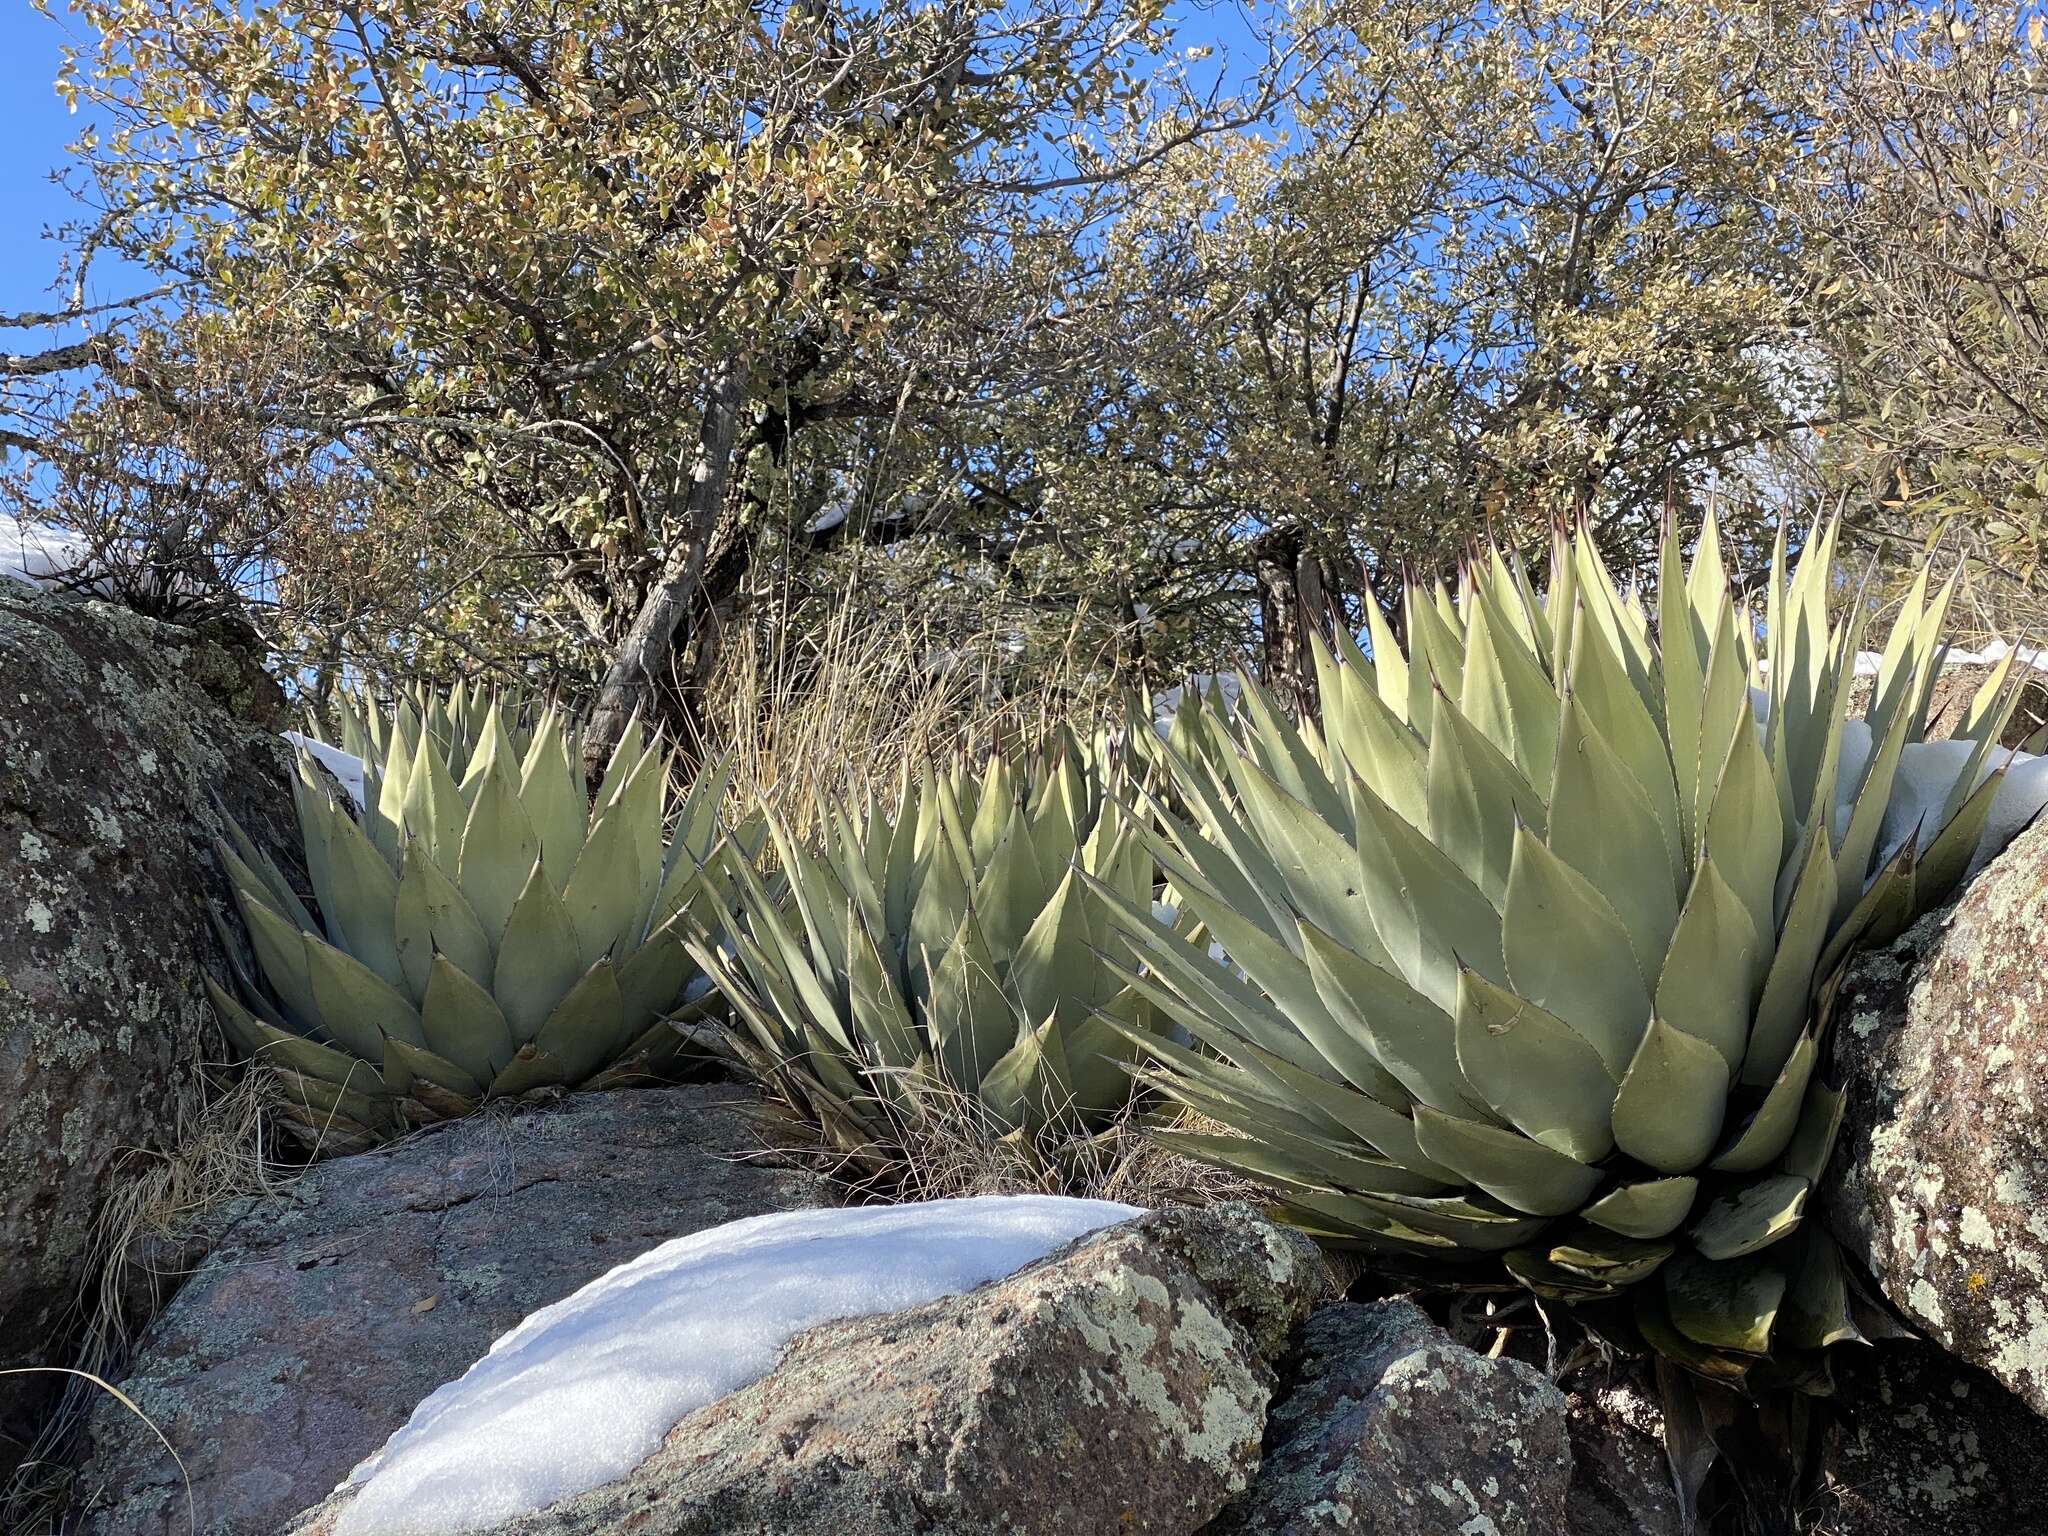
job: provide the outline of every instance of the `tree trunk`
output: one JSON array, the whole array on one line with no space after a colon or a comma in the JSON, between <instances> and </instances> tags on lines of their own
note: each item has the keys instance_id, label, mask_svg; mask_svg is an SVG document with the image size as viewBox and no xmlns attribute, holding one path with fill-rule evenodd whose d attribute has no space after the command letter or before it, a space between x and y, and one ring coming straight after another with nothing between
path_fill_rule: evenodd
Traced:
<instances>
[{"instance_id":1,"label":"tree trunk","mask_svg":"<svg viewBox=\"0 0 2048 1536\"><path fill-rule=\"evenodd\" d=\"M648 705L660 680L668 674L678 649L689 642L688 622L703 574L707 551L725 499L738 424L745 403L745 363L737 357L727 357L714 377L705 409L699 457L693 471L680 538L672 543L663 566L618 648L584 732L584 767L588 781L597 784L632 715Z\"/></svg>"},{"instance_id":2,"label":"tree trunk","mask_svg":"<svg viewBox=\"0 0 2048 1536\"><path fill-rule=\"evenodd\" d=\"M1306 547L1300 529L1290 526L1273 529L1258 540L1253 549L1259 594L1263 658L1263 682L1272 693L1303 718L1312 718L1318 711L1318 690L1309 638L1311 626L1322 624L1330 604L1321 564Z\"/></svg>"}]
</instances>

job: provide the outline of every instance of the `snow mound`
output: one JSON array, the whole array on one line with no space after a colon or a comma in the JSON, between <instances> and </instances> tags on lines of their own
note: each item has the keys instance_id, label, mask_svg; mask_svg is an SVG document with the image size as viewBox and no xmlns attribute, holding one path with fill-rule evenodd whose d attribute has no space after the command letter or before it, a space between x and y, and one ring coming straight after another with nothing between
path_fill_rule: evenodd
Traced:
<instances>
[{"instance_id":1,"label":"snow mound","mask_svg":"<svg viewBox=\"0 0 2048 1536\"><path fill-rule=\"evenodd\" d=\"M56 584L86 564L90 552L86 541L77 535L52 526L12 520L0 526L0 575L37 585Z\"/></svg>"},{"instance_id":2,"label":"snow mound","mask_svg":"<svg viewBox=\"0 0 2048 1536\"><path fill-rule=\"evenodd\" d=\"M810 1210L752 1218L668 1242L526 1318L459 1379L435 1390L376 1455L350 1473L361 1492L340 1517L335 1536L452 1536L542 1508L620 1477L646 1458L681 1418L769 1373L795 1333L828 1321L897 1311L999 1279L1084 1234L1141 1214L1134 1206L1047 1196L1011 1195L859 1209Z\"/></svg>"},{"instance_id":3,"label":"snow mound","mask_svg":"<svg viewBox=\"0 0 2048 1536\"><path fill-rule=\"evenodd\" d=\"M363 760L296 731L284 731L282 736L326 767L352 798L359 811L366 806L366 768Z\"/></svg>"}]
</instances>

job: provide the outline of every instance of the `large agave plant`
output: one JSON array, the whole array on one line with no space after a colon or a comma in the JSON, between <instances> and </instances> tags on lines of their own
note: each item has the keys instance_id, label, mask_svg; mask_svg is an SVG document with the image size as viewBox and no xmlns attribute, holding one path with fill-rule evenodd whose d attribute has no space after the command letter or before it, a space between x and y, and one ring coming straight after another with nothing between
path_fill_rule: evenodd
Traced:
<instances>
[{"instance_id":1,"label":"large agave plant","mask_svg":"<svg viewBox=\"0 0 2048 1536\"><path fill-rule=\"evenodd\" d=\"M1974 852L1999 772L1980 782L2007 710L2003 670L1986 684L1930 813L1897 827L1901 767L1935 683L1949 594L1920 575L1891 626L1866 721L1845 719L1869 605L1858 595L1830 618L1835 528L1814 528L1790 577L1781 533L1757 630L1731 594L1711 524L1686 572L1675 532L1666 531L1655 620L1612 581L1586 537L1557 538L1547 599L1498 551L1468 561L1459 595L1409 585L1403 648L1374 613L1370 660L1346 637L1320 653L1322 729L1294 725L1249 681L1235 721L1210 716L1214 753L1172 753L1190 825L1163 812L1153 839L1178 895L1235 965L1167 937L1115 891L1141 970L1131 984L1207 1051L1152 1039L1152 1083L1234 1134L1176 1133L1184 1150L1270 1182L1291 1219L1323 1238L1448 1257L1495 1254L1531 1289L1575 1300L1632 1293L1642 1333L1694 1369L1738 1376L1772 1350L1822 1346L1853 1331L1836 1250L1800 1219L1835 1138L1842 1100L1816 1073L1831 986L1852 943L1891 935L1954 887Z\"/></svg>"},{"instance_id":2,"label":"large agave plant","mask_svg":"<svg viewBox=\"0 0 2048 1536\"><path fill-rule=\"evenodd\" d=\"M456 780L466 779L473 753L483 739L487 724L523 759L544 710L534 701L494 695L483 681L459 681L443 692L418 683L400 693L389 710L382 710L366 692L343 692L329 714L308 721L309 736L374 766L384 765L396 751L409 757L423 737L432 740ZM574 726L564 721L561 728L575 751Z\"/></svg>"},{"instance_id":3,"label":"large agave plant","mask_svg":"<svg viewBox=\"0 0 2048 1536\"><path fill-rule=\"evenodd\" d=\"M303 755L296 798L318 917L245 837L221 849L247 928L259 975L238 968L236 991L207 982L222 1023L236 1043L279 1070L293 1087L303 1130L329 1150L367 1144L409 1126L467 1113L483 1101L557 1087L597 1086L662 1071L685 1044L672 1022L687 1023L711 1004L682 939L693 906L712 905L704 865L717 839L723 775L706 772L677 807L669 807L670 754L634 727L620 744L591 810L562 715L542 713L524 753L516 752L500 711L485 705L459 782L438 743L395 718L370 766L360 823L338 805Z\"/></svg>"},{"instance_id":4,"label":"large agave plant","mask_svg":"<svg viewBox=\"0 0 2048 1536\"><path fill-rule=\"evenodd\" d=\"M1052 1124L1086 1128L1127 1102L1133 1085L1125 1064L1138 1054L1124 1037L1147 1038L1153 1016L1140 994L1107 959L1108 916L1080 882L1083 875L1149 913L1154 877L1153 857L1111 792L1125 772L1106 738L1087 754L1072 740L1051 755L1014 765L1004 759L907 778L896 803L835 814L821 853L808 849L776 818L769 821L780 872L772 879L735 858L737 908L722 949L700 941L693 952L730 1000L741 1025L737 1044L764 1082L847 1152L884 1164L909 1123L925 1115L980 1115L992 1130L1030 1141Z\"/></svg>"}]
</instances>

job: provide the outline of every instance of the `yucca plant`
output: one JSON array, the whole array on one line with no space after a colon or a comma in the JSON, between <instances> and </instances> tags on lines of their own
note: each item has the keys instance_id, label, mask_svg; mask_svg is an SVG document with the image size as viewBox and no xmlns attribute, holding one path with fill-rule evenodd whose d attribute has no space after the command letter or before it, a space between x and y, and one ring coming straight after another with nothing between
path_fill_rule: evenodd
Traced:
<instances>
[{"instance_id":1,"label":"yucca plant","mask_svg":"<svg viewBox=\"0 0 2048 1536\"><path fill-rule=\"evenodd\" d=\"M1922 733L1952 585L1932 594L1923 568L1890 629L1866 721L1845 718L1869 606L1858 592L1830 618L1835 526L1814 527L1791 576L1780 532L1758 628L1731 594L1711 521L1687 572L1676 530L1665 532L1654 623L1636 594L1616 586L1585 533L1555 539L1546 598L1517 561L1490 550L1467 561L1458 595L1410 582L1404 602L1405 649L1369 604L1371 660L1346 636L1317 652L1323 723L1295 725L1248 679L1235 721L1209 720L1213 753L1172 753L1187 821L1161 810L1152 838L1177 894L1235 964L1162 936L1121 893L1105 890L1142 965L1131 984L1206 1050L1149 1037L1148 1082L1236 1134L1167 1133L1185 1151L1268 1181L1288 1217L1325 1240L1449 1257L1495 1255L1532 1290L1578 1301L1630 1293L1642 1333L1663 1352L1700 1371L1740 1378L1759 1357L1829 1344L1854 1332L1836 1250L1801 1218L1835 1138L1843 1101L1816 1073L1832 985L1852 944L1890 936L1953 889L1971 859L2002 769L1983 775L2010 705L2004 665L1984 684L1933 810L1910 826L1887 825L1904 754Z\"/></svg>"},{"instance_id":2,"label":"yucca plant","mask_svg":"<svg viewBox=\"0 0 2048 1536\"><path fill-rule=\"evenodd\" d=\"M722 948L701 937L692 951L734 1005L738 1048L764 1083L847 1154L884 1169L900 1149L905 1124L935 1114L978 1115L991 1133L1030 1147L1048 1128L1088 1129L1128 1102L1133 1087L1127 1067L1153 1026L1151 1009L1107 957L1108 914L1082 884L1082 875L1150 913L1155 863L1115 792L1127 771L1107 737L1087 751L1070 738L1050 754L907 775L895 803L833 811L822 852L805 847L776 816L768 820L778 868L771 875L734 856L736 904Z\"/></svg>"},{"instance_id":3,"label":"yucca plant","mask_svg":"<svg viewBox=\"0 0 2048 1536\"><path fill-rule=\"evenodd\" d=\"M670 808L670 752L634 725L618 748L591 809L563 715L541 713L523 754L515 751L501 711L485 704L459 782L437 741L392 722L369 768L361 822L350 817L303 754L295 793L317 917L240 831L220 851L248 930L257 972L238 967L234 992L209 978L208 988L228 1035L288 1080L303 1132L329 1150L368 1144L410 1126L465 1114L487 1099L637 1079L666 1070L686 1044L679 1030L716 1004L683 943L693 906L716 907L703 867L718 839L723 773L708 771Z\"/></svg>"}]
</instances>

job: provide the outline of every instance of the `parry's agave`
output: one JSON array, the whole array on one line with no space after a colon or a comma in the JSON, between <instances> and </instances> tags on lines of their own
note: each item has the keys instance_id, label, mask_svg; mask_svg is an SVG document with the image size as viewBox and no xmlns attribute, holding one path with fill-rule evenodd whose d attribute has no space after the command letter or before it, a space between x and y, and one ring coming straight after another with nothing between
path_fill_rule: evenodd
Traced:
<instances>
[{"instance_id":1,"label":"parry's agave","mask_svg":"<svg viewBox=\"0 0 2048 1536\"><path fill-rule=\"evenodd\" d=\"M700 941L696 955L730 999L741 1026L737 1044L764 1082L847 1153L886 1166L905 1123L928 1114L976 1114L995 1133L1030 1143L1050 1125L1087 1128L1129 1100L1134 1049L1107 1019L1140 1040L1151 1030L1151 1009L1105 957L1108 918L1075 871L1149 911L1154 875L1152 856L1112 794L1124 771L1106 739L1087 755L1071 739L1050 756L907 777L895 806L835 814L821 854L806 849L778 819L769 822L781 870L773 882L735 858L738 905L723 950Z\"/></svg>"},{"instance_id":2,"label":"parry's agave","mask_svg":"<svg viewBox=\"0 0 2048 1536\"><path fill-rule=\"evenodd\" d=\"M397 752L408 758L423 736L436 744L451 775L459 781L466 778L472 756L489 724L509 742L516 757L523 760L543 711L536 701L493 695L482 681L458 682L444 692L417 684L401 692L390 711L381 710L366 693L344 692L336 701L330 717L316 717L308 722L308 734L323 743L380 768ZM574 749L573 726L562 726Z\"/></svg>"},{"instance_id":3,"label":"parry's agave","mask_svg":"<svg viewBox=\"0 0 2048 1536\"><path fill-rule=\"evenodd\" d=\"M632 728L612 759L592 813L562 716L544 712L518 755L498 709L485 706L459 783L437 742L395 719L369 768L361 823L335 803L310 762L301 757L297 804L318 918L245 837L221 848L261 977L237 965L237 991L207 983L224 1026L237 1044L277 1069L292 1087L303 1130L329 1148L363 1145L411 1125L464 1114L488 1098L634 1079L666 1068L685 1045L678 1028L710 1005L682 940L692 906L711 901L704 865L717 839L723 775L706 772L673 812L675 835L664 842L671 764L664 745Z\"/></svg>"},{"instance_id":4,"label":"parry's agave","mask_svg":"<svg viewBox=\"0 0 2048 1536\"><path fill-rule=\"evenodd\" d=\"M1831 622L1833 527L1815 527L1790 580L1780 534L1759 640L1730 591L1711 524L1687 574L1675 532L1666 531L1656 620L1613 582L1585 534L1556 539L1547 599L1498 551L1468 561L1458 598L1411 584L1405 598L1406 653L1374 612L1370 660L1346 637L1319 654L1322 727L1294 726L1249 682L1234 725L1211 719L1219 752L1177 759L1178 788L1195 826L1163 814L1156 847L1179 895L1235 966L1163 936L1128 904L1122 923L1145 967L1132 984L1208 1051L1152 1040L1151 1082L1236 1135L1177 1133L1184 1150L1266 1180L1294 1221L1323 1238L1451 1257L1494 1252L1532 1290L1575 1300L1631 1294L1644 1336L1699 1371L1739 1375L1760 1356L1828 1344L1853 1332L1836 1250L1800 1219L1836 1135L1842 1099L1816 1072L1832 981L1852 943L1891 935L1955 887L1974 851L1999 774L1983 775L2008 708L2003 670L1986 683L1950 764L1955 777L1916 824L1897 828L1901 764L1923 729L1950 595L1919 575L1884 648L1866 721L1845 720L1868 604L1859 596Z\"/></svg>"}]
</instances>

